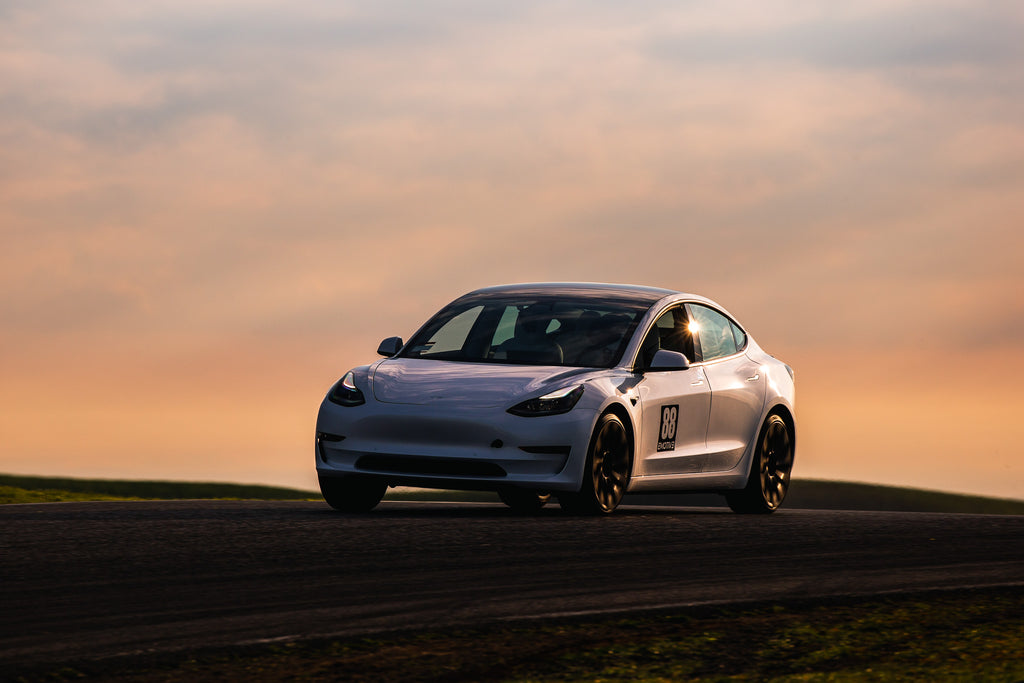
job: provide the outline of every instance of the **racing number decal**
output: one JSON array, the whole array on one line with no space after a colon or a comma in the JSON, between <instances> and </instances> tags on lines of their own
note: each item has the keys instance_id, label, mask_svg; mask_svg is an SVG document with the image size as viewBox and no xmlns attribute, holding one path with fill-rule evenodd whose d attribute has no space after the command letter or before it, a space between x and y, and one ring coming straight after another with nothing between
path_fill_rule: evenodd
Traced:
<instances>
[{"instance_id":1,"label":"racing number decal","mask_svg":"<svg viewBox=\"0 0 1024 683\"><path fill-rule=\"evenodd\" d=\"M661 417L659 439L657 445L657 451L659 452L675 450L675 440L678 423L679 405L664 405L661 410Z\"/></svg>"}]
</instances>

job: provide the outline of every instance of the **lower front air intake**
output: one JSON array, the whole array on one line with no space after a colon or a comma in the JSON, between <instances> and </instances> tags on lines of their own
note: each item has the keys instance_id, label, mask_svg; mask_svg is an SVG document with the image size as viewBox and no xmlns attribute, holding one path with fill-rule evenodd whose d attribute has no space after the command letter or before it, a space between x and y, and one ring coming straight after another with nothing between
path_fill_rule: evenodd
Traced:
<instances>
[{"instance_id":1,"label":"lower front air intake","mask_svg":"<svg viewBox=\"0 0 1024 683\"><path fill-rule=\"evenodd\" d=\"M423 457L373 454L360 456L354 465L357 470L413 475L471 477L505 477L507 472L497 464L464 459Z\"/></svg>"}]
</instances>

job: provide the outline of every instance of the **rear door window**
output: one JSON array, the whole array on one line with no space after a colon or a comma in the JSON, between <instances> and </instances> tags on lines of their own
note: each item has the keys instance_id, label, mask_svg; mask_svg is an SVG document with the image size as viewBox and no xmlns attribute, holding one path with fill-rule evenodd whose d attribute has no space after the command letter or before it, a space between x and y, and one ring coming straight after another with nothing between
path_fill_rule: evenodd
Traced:
<instances>
[{"instance_id":1,"label":"rear door window","mask_svg":"<svg viewBox=\"0 0 1024 683\"><path fill-rule=\"evenodd\" d=\"M735 354L740 349L733 331L734 325L730 319L723 314L706 306L691 303L690 309L697 327L697 337L701 360L706 361Z\"/></svg>"}]
</instances>

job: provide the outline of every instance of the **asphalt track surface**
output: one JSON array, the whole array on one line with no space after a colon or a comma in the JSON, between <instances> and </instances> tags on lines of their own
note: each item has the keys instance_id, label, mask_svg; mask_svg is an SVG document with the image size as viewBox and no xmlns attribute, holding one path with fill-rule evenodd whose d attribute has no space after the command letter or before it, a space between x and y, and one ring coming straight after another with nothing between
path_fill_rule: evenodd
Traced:
<instances>
[{"instance_id":1,"label":"asphalt track surface","mask_svg":"<svg viewBox=\"0 0 1024 683\"><path fill-rule=\"evenodd\" d=\"M324 503L180 501L176 502L39 504L0 506L0 666L25 665L280 640L363 634L398 629L477 624L498 620L628 612L702 604L795 600L909 591L1024 585L1024 516L1003 516L785 510L766 517L735 515L719 509L628 507L605 519L565 516L554 505L535 516L517 516L500 505L386 502L366 516L334 513Z\"/></svg>"}]
</instances>

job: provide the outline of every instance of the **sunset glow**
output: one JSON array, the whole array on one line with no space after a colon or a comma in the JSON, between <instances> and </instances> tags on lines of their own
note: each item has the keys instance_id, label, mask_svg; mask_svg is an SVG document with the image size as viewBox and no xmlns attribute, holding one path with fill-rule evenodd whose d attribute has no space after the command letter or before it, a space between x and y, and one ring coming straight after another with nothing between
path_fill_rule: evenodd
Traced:
<instances>
[{"instance_id":1,"label":"sunset glow","mask_svg":"<svg viewBox=\"0 0 1024 683\"><path fill-rule=\"evenodd\" d=\"M62 3L43 0L0 8L0 350L0 473L257 482L314 488L313 435L317 405L349 367L372 361L381 338L410 335L433 312L465 291L493 284L534 281L630 282L704 294L728 307L764 347L796 370L799 432L795 476L885 483L1024 499L1024 401L1019 388L1024 332L1024 4L1010 2L714 3L545 3L127 2Z\"/></svg>"}]
</instances>

